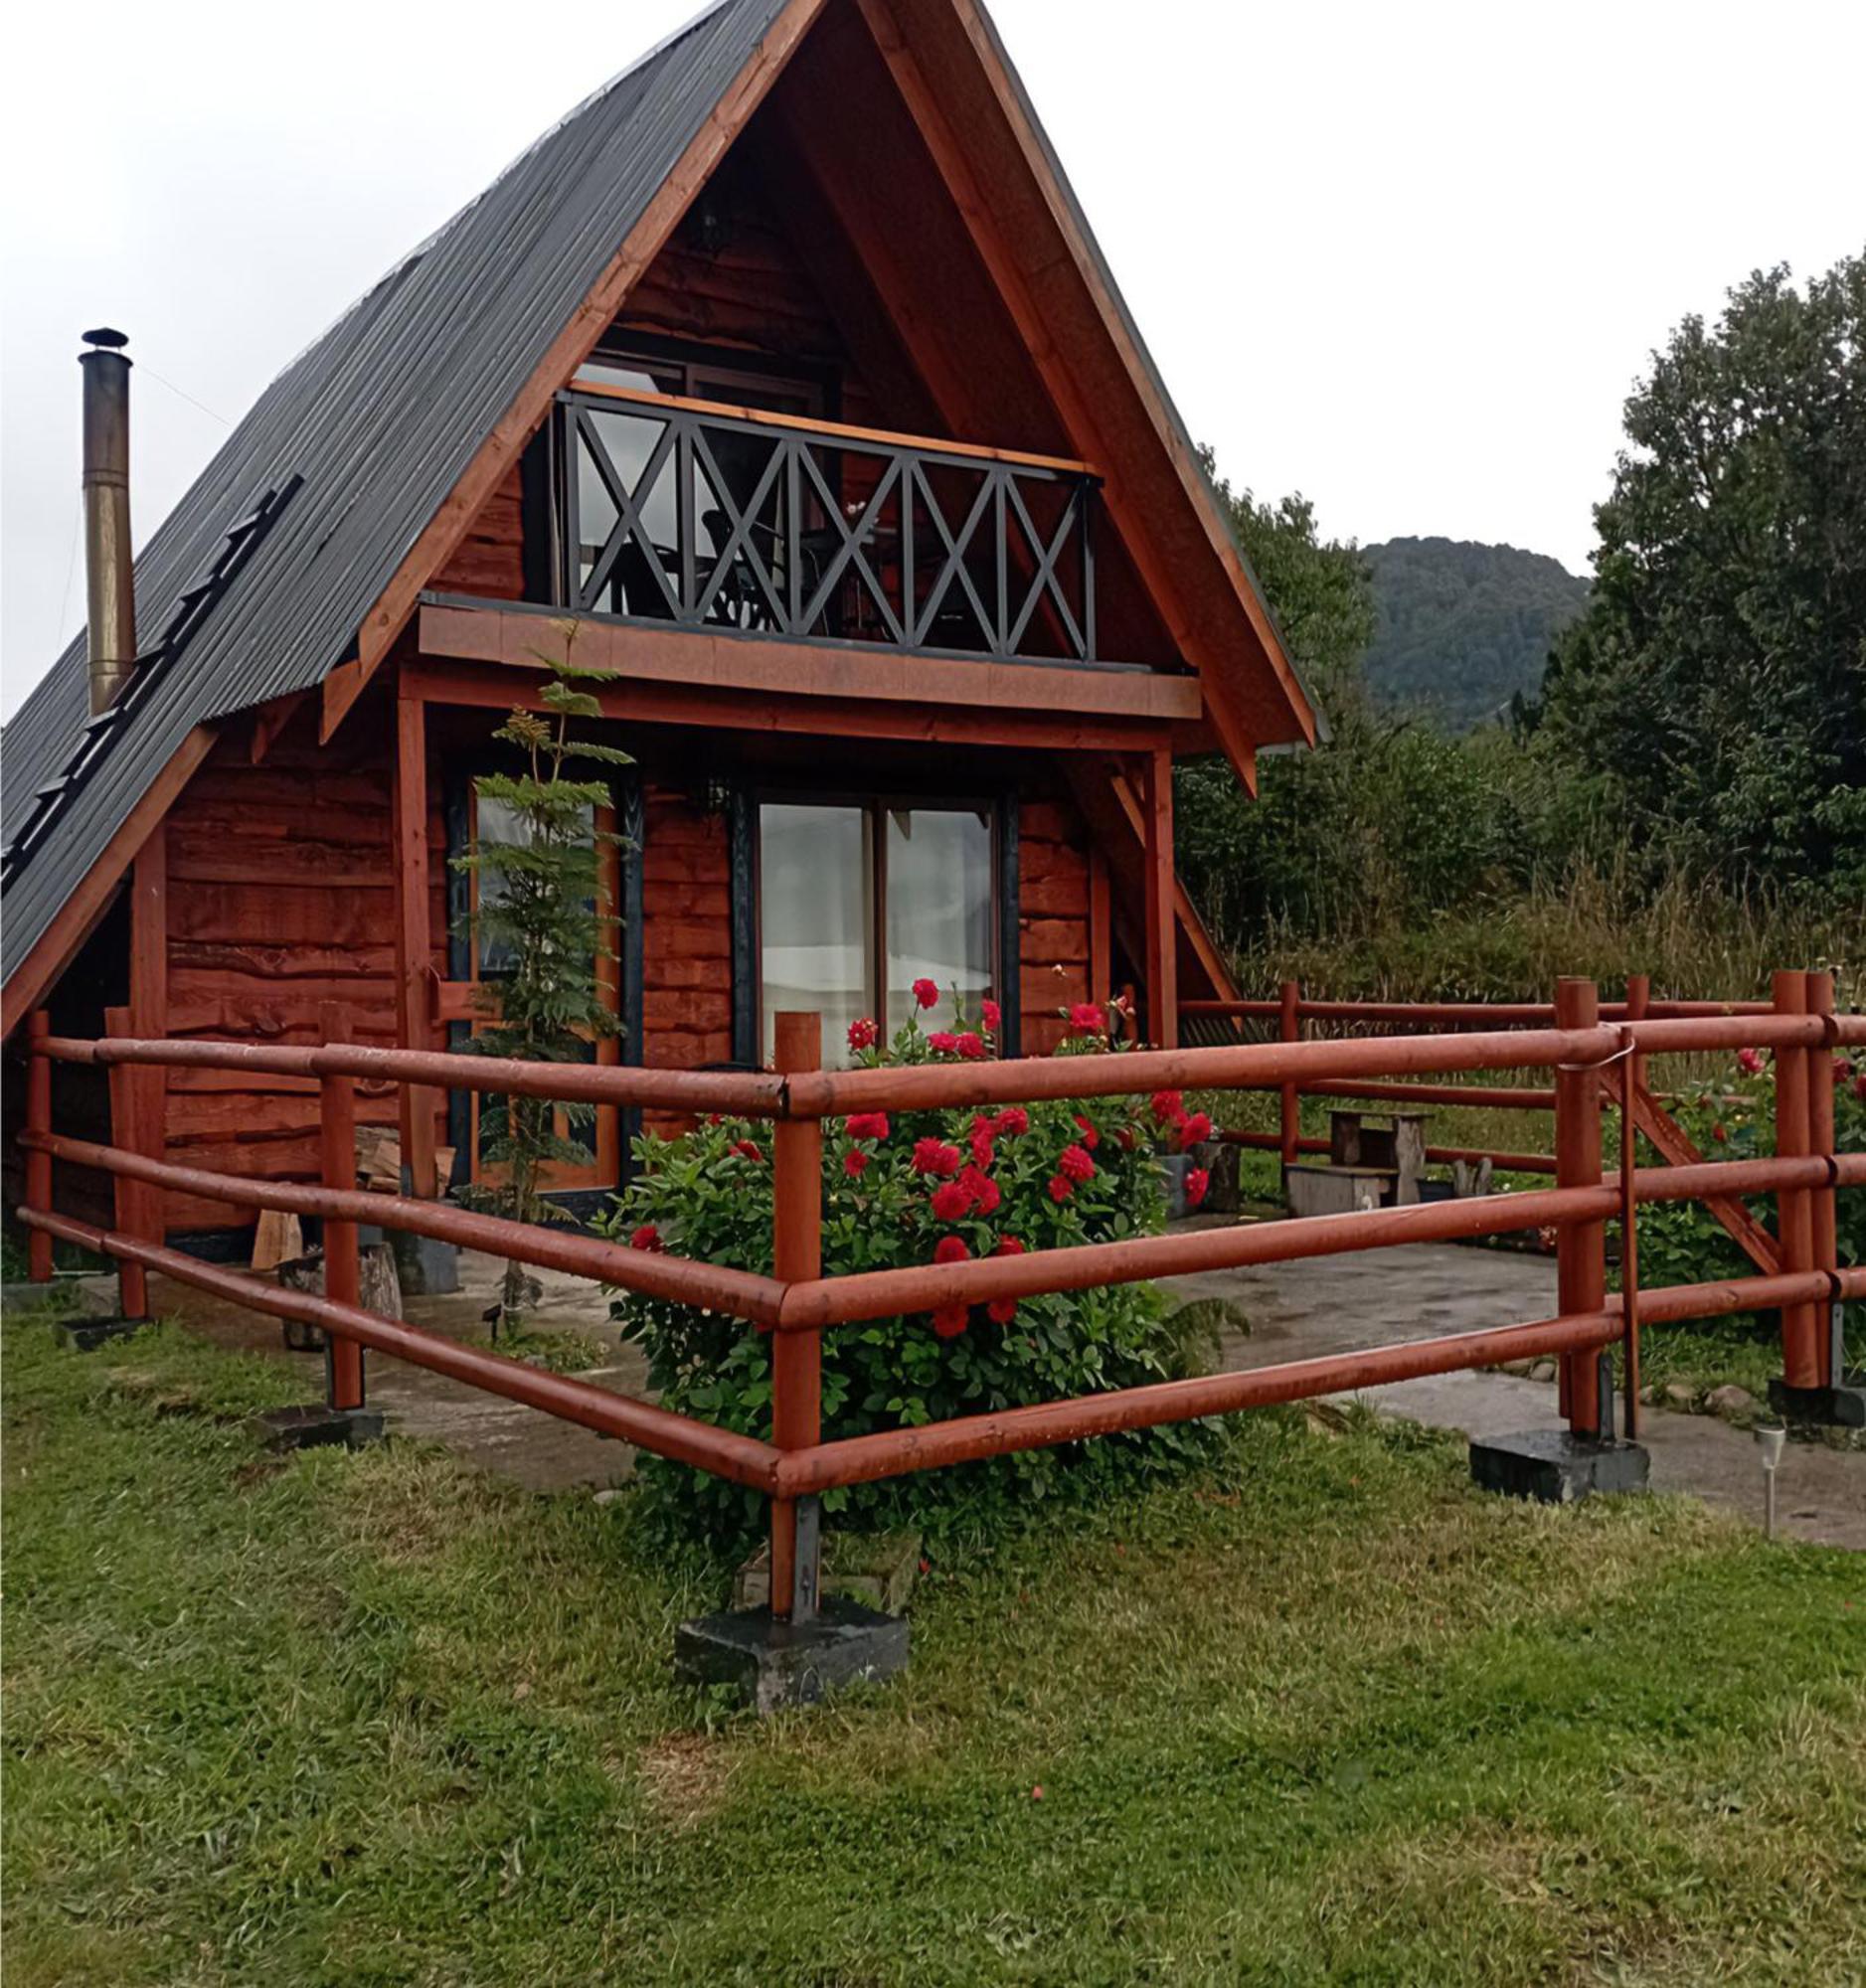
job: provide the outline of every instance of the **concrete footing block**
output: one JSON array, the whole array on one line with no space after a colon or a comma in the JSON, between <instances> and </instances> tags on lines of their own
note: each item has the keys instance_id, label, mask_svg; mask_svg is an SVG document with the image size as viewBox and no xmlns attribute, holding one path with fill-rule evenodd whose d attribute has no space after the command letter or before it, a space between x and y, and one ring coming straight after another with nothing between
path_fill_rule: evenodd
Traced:
<instances>
[{"instance_id":1,"label":"concrete footing block","mask_svg":"<svg viewBox=\"0 0 1866 1988\"><path fill-rule=\"evenodd\" d=\"M684 1683L731 1686L763 1717L785 1707L816 1704L835 1690L857 1681L887 1679L905 1668L909 1655L909 1622L903 1617L885 1614L839 1596L826 1602L814 1620L799 1625L775 1620L764 1608L748 1608L697 1618L678 1625L675 1649L675 1673Z\"/></svg>"},{"instance_id":2,"label":"concrete footing block","mask_svg":"<svg viewBox=\"0 0 1866 1988\"><path fill-rule=\"evenodd\" d=\"M1866 1372L1850 1372L1841 1383L1813 1388L1790 1387L1781 1376L1770 1380L1768 1394L1771 1408L1789 1425L1804 1427L1866 1428Z\"/></svg>"},{"instance_id":3,"label":"concrete footing block","mask_svg":"<svg viewBox=\"0 0 1866 1988\"><path fill-rule=\"evenodd\" d=\"M118 1317L79 1318L61 1320L54 1328L59 1344L81 1352L95 1352L146 1329L153 1323L148 1318L130 1319Z\"/></svg>"},{"instance_id":4,"label":"concrete footing block","mask_svg":"<svg viewBox=\"0 0 1866 1988\"><path fill-rule=\"evenodd\" d=\"M265 1411L252 1417L250 1424L268 1449L283 1450L339 1445L354 1449L382 1440L385 1420L380 1410L332 1408L322 1405L307 1405Z\"/></svg>"},{"instance_id":5,"label":"concrete footing block","mask_svg":"<svg viewBox=\"0 0 1866 1988\"><path fill-rule=\"evenodd\" d=\"M1472 1479L1480 1488L1546 1503L1565 1504L1596 1493L1615 1493L1645 1490L1649 1476L1649 1455L1643 1445L1619 1439L1579 1437L1563 1429L1527 1431L1469 1443L1469 1460Z\"/></svg>"}]
</instances>

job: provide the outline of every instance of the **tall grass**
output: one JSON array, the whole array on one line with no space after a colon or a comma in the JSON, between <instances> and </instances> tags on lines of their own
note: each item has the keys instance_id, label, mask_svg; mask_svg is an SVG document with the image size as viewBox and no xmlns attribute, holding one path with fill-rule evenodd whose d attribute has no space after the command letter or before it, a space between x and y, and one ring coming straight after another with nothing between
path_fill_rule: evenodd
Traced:
<instances>
[{"instance_id":1,"label":"tall grass","mask_svg":"<svg viewBox=\"0 0 1866 1988\"><path fill-rule=\"evenodd\" d=\"M1680 998L1743 999L1767 997L1772 970L1782 967L1832 968L1842 1008L1866 1003L1866 906L1737 897L1714 885L1674 876L1657 887L1638 885L1626 874L1586 865L1559 882L1542 881L1413 921L1388 920L1320 937L1272 924L1235 961L1246 993L1263 994L1284 978L1297 978L1314 998L1412 1000L1532 1000L1549 998L1558 977L1587 975L1617 996L1629 974L1647 973L1655 994Z\"/></svg>"}]
</instances>

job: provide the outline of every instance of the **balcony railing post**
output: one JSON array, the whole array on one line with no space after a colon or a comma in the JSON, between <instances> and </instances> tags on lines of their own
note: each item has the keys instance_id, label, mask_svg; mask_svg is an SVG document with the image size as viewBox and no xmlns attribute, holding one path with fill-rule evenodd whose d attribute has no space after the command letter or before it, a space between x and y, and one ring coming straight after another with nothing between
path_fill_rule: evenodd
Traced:
<instances>
[{"instance_id":1,"label":"balcony railing post","mask_svg":"<svg viewBox=\"0 0 1866 1988\"><path fill-rule=\"evenodd\" d=\"M1604 1179L1599 1072L1593 1068L1558 1066L1556 1073L1555 1134L1558 1187L1598 1187ZM1564 1318L1601 1311L1606 1299L1605 1222L1596 1220L1561 1225L1557 1233L1558 1308ZM1562 1355L1560 1407L1573 1434L1599 1437L1604 1427L1599 1354L1594 1349ZM1556 1028L1567 1030L1593 1029L1599 1020L1598 990L1591 980L1566 977L1558 982L1555 1005Z\"/></svg>"},{"instance_id":2,"label":"balcony railing post","mask_svg":"<svg viewBox=\"0 0 1866 1988\"><path fill-rule=\"evenodd\" d=\"M1299 1155L1299 1085L1292 1079L1280 1085L1279 1100L1281 1161L1285 1168L1296 1165ZM1300 984L1295 978L1281 981L1279 988L1279 1041L1292 1044L1301 1039Z\"/></svg>"},{"instance_id":3,"label":"balcony railing post","mask_svg":"<svg viewBox=\"0 0 1866 1988\"><path fill-rule=\"evenodd\" d=\"M1776 1047L1776 1148L1779 1157L1803 1157L1812 1151L1810 1053L1782 1045ZM1783 1378L1789 1388L1809 1390L1822 1386L1824 1371L1816 1306L1803 1302L1781 1307ZM1815 1267L1813 1197L1804 1189L1782 1189L1777 1196L1778 1228L1783 1273L1805 1272ZM1800 1016L1809 1012L1808 974L1795 970L1781 970L1773 976L1772 995L1778 1015Z\"/></svg>"},{"instance_id":4,"label":"balcony railing post","mask_svg":"<svg viewBox=\"0 0 1866 1988\"><path fill-rule=\"evenodd\" d=\"M28 1131L45 1136L52 1131L52 1064L42 1048L50 1032L50 1017L44 1008L30 1012L26 1030L28 1063L25 1077L25 1121ZM52 1206L53 1166L51 1154L28 1147L24 1164L25 1206L39 1212L49 1212ZM36 1229L29 1232L28 1249L29 1277L35 1283L46 1283L52 1279L54 1240L50 1234Z\"/></svg>"},{"instance_id":5,"label":"balcony railing post","mask_svg":"<svg viewBox=\"0 0 1866 1988\"><path fill-rule=\"evenodd\" d=\"M131 1152L141 1152L142 1146L137 1108L142 1088L131 1066L111 1062L106 1069L112 1145ZM147 1320L149 1313L146 1272L141 1265L125 1261L119 1264L119 1309L122 1320ZM118 1230L134 1237L143 1235L142 1207L143 1191L140 1184L119 1174L113 1177L115 1225ZM127 1037L130 1033L130 1011L118 1006L104 1011L105 1032L108 1037Z\"/></svg>"},{"instance_id":6,"label":"balcony railing post","mask_svg":"<svg viewBox=\"0 0 1866 1988\"><path fill-rule=\"evenodd\" d=\"M319 1078L321 1176L324 1187L348 1192L356 1187L355 1078L328 1074ZM354 1222L327 1216L323 1224L325 1297L338 1304L353 1305L359 1303L360 1271L358 1228ZM326 1335L327 1406L334 1410L361 1409L365 1405L364 1354L357 1341L331 1332Z\"/></svg>"},{"instance_id":7,"label":"balcony railing post","mask_svg":"<svg viewBox=\"0 0 1866 1988\"><path fill-rule=\"evenodd\" d=\"M773 1275L781 1282L812 1281L821 1275L822 1128L820 1119L779 1117L773 1127ZM801 1623L815 1618L819 1596L820 1544L817 1500L772 1500L769 1608L773 1618ZM821 1332L775 1332L772 1336L772 1443L781 1450L814 1446L820 1438ZM780 1012L775 1019L775 1069L781 1076L814 1071L821 1067L821 1019L817 1013Z\"/></svg>"}]
</instances>

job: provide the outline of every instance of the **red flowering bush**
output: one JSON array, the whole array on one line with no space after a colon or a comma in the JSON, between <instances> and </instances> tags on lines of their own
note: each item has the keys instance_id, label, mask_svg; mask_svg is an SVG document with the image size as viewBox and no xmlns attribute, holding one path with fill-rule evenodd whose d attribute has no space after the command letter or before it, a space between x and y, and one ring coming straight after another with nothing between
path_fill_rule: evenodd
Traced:
<instances>
[{"instance_id":1,"label":"red flowering bush","mask_svg":"<svg viewBox=\"0 0 1866 1988\"><path fill-rule=\"evenodd\" d=\"M1165 1219L1158 1155L1177 1146L1182 1109L1161 1117L1142 1099L1054 1100L1002 1108L856 1114L823 1127L823 1264L826 1275L998 1256L1158 1232ZM1146 1383L1182 1370L1177 1339L1151 1286L1124 1286L933 1310L824 1332L821 1408L826 1439ZM763 1128L727 1118L669 1140L649 1135L637 1142L638 1176L602 1227L618 1240L645 1236L683 1256L769 1273L772 1179ZM770 1336L733 1319L656 1299L618 1294L611 1312L648 1356L651 1384L667 1407L739 1431L769 1433ZM1024 1498L1056 1485L1064 1471L1151 1468L1198 1450L1205 1436L1192 1424L1064 1451L1039 1451L829 1495L828 1509L890 1520L999 1492ZM669 1515L694 1532L721 1538L763 1522L760 1499L694 1471L643 1458L644 1476ZM990 1051L995 1016L925 1034L914 1018L890 1042L857 1049L855 1064L873 1068L971 1060ZM1103 1049L1104 1037L1079 1033L1057 1053L1065 1057Z\"/></svg>"}]
</instances>

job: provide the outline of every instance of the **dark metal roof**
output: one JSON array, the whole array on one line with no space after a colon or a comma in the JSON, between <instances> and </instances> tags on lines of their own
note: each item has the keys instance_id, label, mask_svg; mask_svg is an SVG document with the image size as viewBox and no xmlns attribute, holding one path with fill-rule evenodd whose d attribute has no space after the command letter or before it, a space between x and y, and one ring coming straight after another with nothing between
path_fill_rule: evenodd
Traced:
<instances>
[{"instance_id":1,"label":"dark metal roof","mask_svg":"<svg viewBox=\"0 0 1866 1988\"><path fill-rule=\"evenodd\" d=\"M354 647L356 631L407 554L779 13L784 0L724 0L583 103L357 303L268 387L135 562L138 625L147 630L169 625L185 590L213 566L224 537L267 494L301 478L270 531L136 703L72 801L59 806L5 886L0 977L10 977L195 725L318 684ZM87 718L85 639L77 638L0 735L0 833L10 842L31 813L35 794L70 764Z\"/></svg>"}]
</instances>

